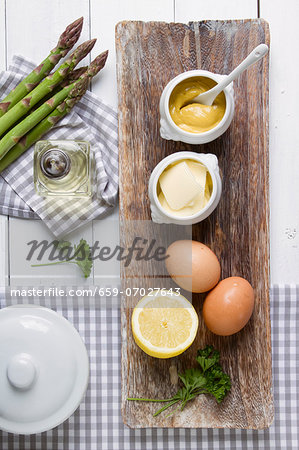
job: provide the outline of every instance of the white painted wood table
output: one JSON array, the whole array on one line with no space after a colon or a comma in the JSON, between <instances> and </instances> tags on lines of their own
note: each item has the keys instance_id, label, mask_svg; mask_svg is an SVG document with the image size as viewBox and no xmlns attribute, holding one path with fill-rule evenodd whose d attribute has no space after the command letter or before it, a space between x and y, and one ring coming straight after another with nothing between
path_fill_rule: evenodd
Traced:
<instances>
[{"instance_id":1,"label":"white painted wood table","mask_svg":"<svg viewBox=\"0 0 299 450\"><path fill-rule=\"evenodd\" d=\"M108 48L110 53L106 68L92 85L92 90L106 102L117 108L117 96L114 41L114 27L119 20L155 20L185 22L192 20L217 19L236 19L262 17L269 21L271 34L270 90L270 184L271 274L271 283L294 283L298 281L299 269L299 204L298 200L299 186L298 168L299 164L298 101L299 96L298 79L298 59L299 47L297 33L299 14L299 0L286 0L283 4L277 0L92 0L0 0L0 69L7 69L13 54L22 54L37 62L41 61L54 45L65 26L73 20L83 15L85 20L80 42L91 37L97 37L98 41L92 53L92 57ZM32 283L67 282L82 284L82 276L71 267L65 265L59 266L59 270L52 268L33 269L25 259L28 251L27 242L33 239L52 239L51 234L41 222L0 216L0 285L25 286ZM99 239L100 245L118 244L118 218L117 210L110 216L102 220L96 220L69 236L75 242L84 236L89 243ZM94 266L93 279L86 282L97 284L103 279L112 281L118 276L119 268L117 262L111 260L110 264L97 262Z\"/></svg>"}]
</instances>

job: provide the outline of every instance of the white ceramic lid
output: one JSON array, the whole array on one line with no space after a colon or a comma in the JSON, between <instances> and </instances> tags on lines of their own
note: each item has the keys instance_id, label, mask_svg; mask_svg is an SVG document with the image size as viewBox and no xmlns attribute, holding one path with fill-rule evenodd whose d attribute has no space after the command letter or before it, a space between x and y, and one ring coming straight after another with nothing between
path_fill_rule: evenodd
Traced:
<instances>
[{"instance_id":1,"label":"white ceramic lid","mask_svg":"<svg viewBox=\"0 0 299 450\"><path fill-rule=\"evenodd\" d=\"M70 322L52 310L43 307L27 305L19 305L0 309L0 429L9 432L20 434L28 434L37 433L48 430L58 425L68 418L78 407L85 393L88 384L89 372L89 365L87 352L81 337Z\"/></svg>"}]
</instances>

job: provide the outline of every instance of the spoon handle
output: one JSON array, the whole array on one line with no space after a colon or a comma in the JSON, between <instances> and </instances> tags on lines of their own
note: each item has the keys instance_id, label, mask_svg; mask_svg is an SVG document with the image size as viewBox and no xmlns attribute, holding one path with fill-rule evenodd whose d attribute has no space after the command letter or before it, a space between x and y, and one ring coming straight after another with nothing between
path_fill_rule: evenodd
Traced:
<instances>
[{"instance_id":1,"label":"spoon handle","mask_svg":"<svg viewBox=\"0 0 299 450\"><path fill-rule=\"evenodd\" d=\"M265 44L260 44L228 75L212 90L218 95L221 91L241 74L245 70L253 64L258 61L266 55L268 51L268 46Z\"/></svg>"},{"instance_id":2,"label":"spoon handle","mask_svg":"<svg viewBox=\"0 0 299 450\"><path fill-rule=\"evenodd\" d=\"M227 86L235 79L245 70L250 66L261 59L267 54L268 50L268 46L265 44L260 44L228 75L223 78L216 86L209 90L195 97L193 101L206 105L212 105L214 100L223 89Z\"/></svg>"}]
</instances>

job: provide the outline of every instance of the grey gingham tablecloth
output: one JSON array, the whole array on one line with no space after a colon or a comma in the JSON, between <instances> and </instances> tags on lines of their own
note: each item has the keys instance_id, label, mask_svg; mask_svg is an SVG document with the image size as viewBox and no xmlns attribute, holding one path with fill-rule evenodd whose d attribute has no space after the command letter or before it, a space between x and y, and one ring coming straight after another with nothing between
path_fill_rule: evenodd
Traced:
<instances>
[{"instance_id":1,"label":"grey gingham tablecloth","mask_svg":"<svg viewBox=\"0 0 299 450\"><path fill-rule=\"evenodd\" d=\"M15 217L30 218L41 218L56 237L61 237L65 234L74 230L95 218L105 215L116 203L118 191L118 144L117 113L92 93L88 91L67 117L61 120L43 139L61 139L84 140L89 141L94 154L96 179L95 184L96 188L92 199L69 199L45 198L38 196L35 192L33 181L33 149L31 148L14 163L5 170L0 177L0 214L10 215ZM37 65L21 56L14 56L8 71L0 72L0 98L4 98L15 85Z\"/></svg>"},{"instance_id":2,"label":"grey gingham tablecloth","mask_svg":"<svg viewBox=\"0 0 299 450\"><path fill-rule=\"evenodd\" d=\"M51 431L31 436L17 436L0 431L0 450L7 450L132 450L215 449L219 450L234 449L238 450L253 449L298 450L299 390L299 330L296 326L299 318L299 286L273 286L271 293L271 302L275 419L269 429L262 430L216 429L130 429L123 425L120 412L120 314L118 302L112 306L110 298L86 299L83 307L78 300L72 298L71 303L62 298L38 300L40 304L55 309L73 323L85 341L90 359L90 383L85 399L73 416L63 424ZM5 300L3 295L0 306L5 306Z\"/></svg>"}]
</instances>

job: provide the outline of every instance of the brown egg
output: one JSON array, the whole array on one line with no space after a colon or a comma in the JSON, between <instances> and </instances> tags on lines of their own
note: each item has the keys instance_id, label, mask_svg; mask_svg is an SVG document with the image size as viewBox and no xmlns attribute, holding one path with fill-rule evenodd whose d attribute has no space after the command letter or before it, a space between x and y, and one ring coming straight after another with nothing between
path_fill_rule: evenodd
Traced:
<instances>
[{"instance_id":1,"label":"brown egg","mask_svg":"<svg viewBox=\"0 0 299 450\"><path fill-rule=\"evenodd\" d=\"M190 240L179 240L172 243L168 248L167 253L169 256L165 261L168 272L175 282L182 288L188 291L196 293L200 293L208 291L214 287L219 280L221 271L220 264L215 254L205 245L199 242Z\"/></svg>"},{"instance_id":2,"label":"brown egg","mask_svg":"<svg viewBox=\"0 0 299 450\"><path fill-rule=\"evenodd\" d=\"M240 277L230 277L221 281L207 296L204 302L203 309L203 318L209 330L218 335L225 336L231 335L241 330L247 323L252 315L254 304L254 292L252 287L248 281Z\"/></svg>"}]
</instances>

